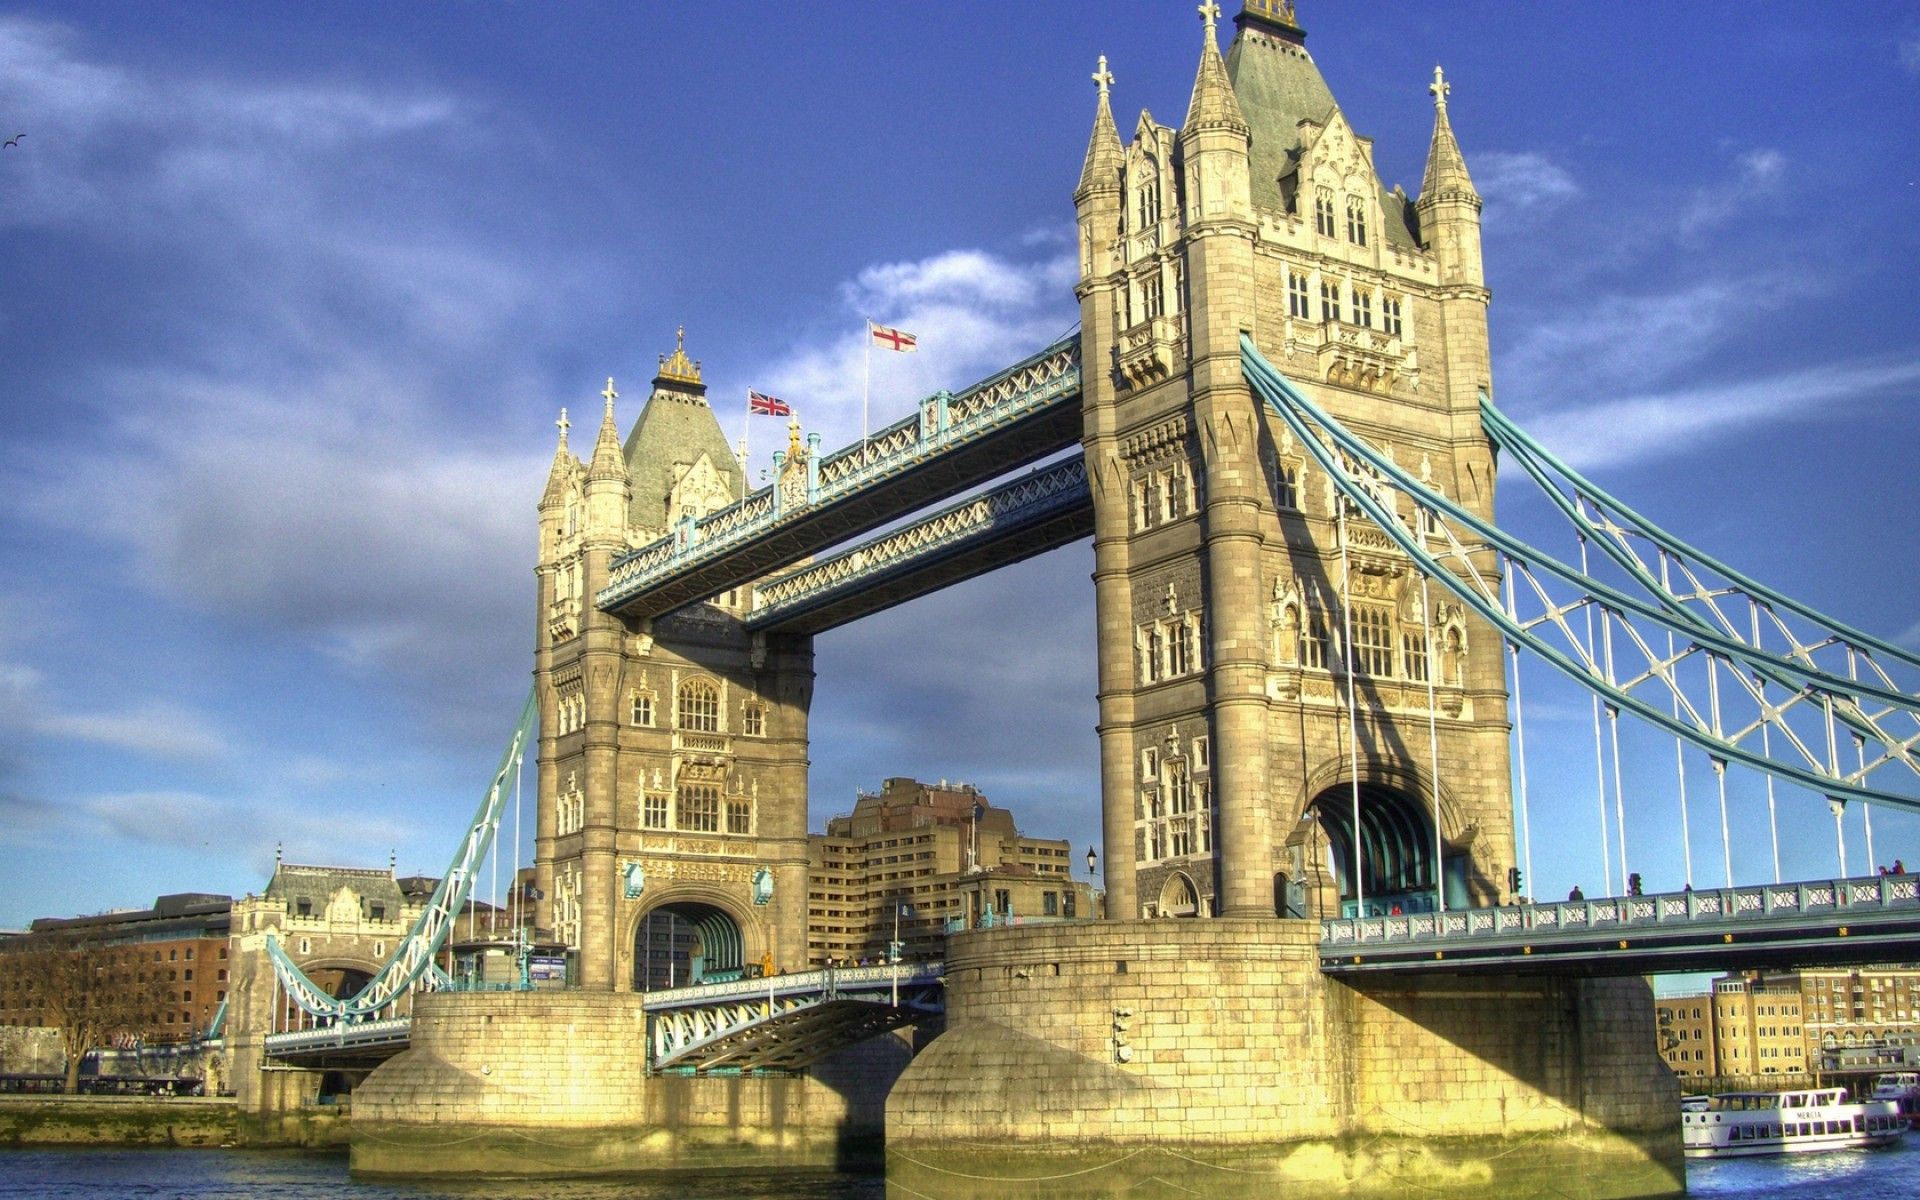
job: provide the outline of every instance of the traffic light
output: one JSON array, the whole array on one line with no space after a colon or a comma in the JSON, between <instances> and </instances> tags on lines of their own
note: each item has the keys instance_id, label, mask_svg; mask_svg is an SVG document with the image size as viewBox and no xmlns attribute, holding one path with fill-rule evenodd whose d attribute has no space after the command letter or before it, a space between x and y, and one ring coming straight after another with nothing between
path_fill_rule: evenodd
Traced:
<instances>
[{"instance_id":1,"label":"traffic light","mask_svg":"<svg viewBox=\"0 0 1920 1200\"><path fill-rule=\"evenodd\" d=\"M1507 873L1508 889L1510 895L1517 897L1523 893L1523 874L1520 868L1516 866L1510 866Z\"/></svg>"}]
</instances>

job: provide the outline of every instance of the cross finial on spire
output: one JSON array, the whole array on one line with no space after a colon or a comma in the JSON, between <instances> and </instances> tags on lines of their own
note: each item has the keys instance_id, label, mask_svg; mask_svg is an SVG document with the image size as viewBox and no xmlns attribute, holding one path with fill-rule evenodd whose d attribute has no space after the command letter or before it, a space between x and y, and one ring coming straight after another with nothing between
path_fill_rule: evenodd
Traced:
<instances>
[{"instance_id":1,"label":"cross finial on spire","mask_svg":"<svg viewBox=\"0 0 1920 1200\"><path fill-rule=\"evenodd\" d=\"M1221 14L1221 10L1216 0L1206 0L1198 6L1197 10L1207 28L1207 33L1210 39L1214 36L1218 19Z\"/></svg>"},{"instance_id":2,"label":"cross finial on spire","mask_svg":"<svg viewBox=\"0 0 1920 1200\"><path fill-rule=\"evenodd\" d=\"M1436 108L1444 111L1447 103L1446 97L1450 93L1451 85L1445 81L1442 68L1437 64L1434 70L1434 81L1428 89L1435 99Z\"/></svg>"},{"instance_id":3,"label":"cross finial on spire","mask_svg":"<svg viewBox=\"0 0 1920 1200\"><path fill-rule=\"evenodd\" d=\"M561 442L565 444L571 424L567 410L564 406L560 411L560 415L555 424L559 430Z\"/></svg>"},{"instance_id":4,"label":"cross finial on spire","mask_svg":"<svg viewBox=\"0 0 1920 1200\"><path fill-rule=\"evenodd\" d=\"M1115 79L1109 70L1106 55L1099 55L1097 71L1090 77L1096 84L1101 97L1106 97Z\"/></svg>"},{"instance_id":5,"label":"cross finial on spire","mask_svg":"<svg viewBox=\"0 0 1920 1200\"><path fill-rule=\"evenodd\" d=\"M614 402L618 395L614 385L613 377L608 377L605 389L601 394L606 399L606 407L608 414L612 415Z\"/></svg>"}]
</instances>

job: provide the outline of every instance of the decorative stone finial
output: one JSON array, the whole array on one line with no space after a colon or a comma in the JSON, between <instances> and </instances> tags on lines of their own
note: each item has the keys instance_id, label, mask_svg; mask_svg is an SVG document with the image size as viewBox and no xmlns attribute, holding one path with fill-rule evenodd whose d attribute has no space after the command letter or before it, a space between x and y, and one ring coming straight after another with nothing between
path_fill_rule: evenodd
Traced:
<instances>
[{"instance_id":1,"label":"decorative stone finial","mask_svg":"<svg viewBox=\"0 0 1920 1200\"><path fill-rule=\"evenodd\" d=\"M283 842L276 841L276 869L280 866L283 860Z\"/></svg>"},{"instance_id":2,"label":"decorative stone finial","mask_svg":"<svg viewBox=\"0 0 1920 1200\"><path fill-rule=\"evenodd\" d=\"M1217 23L1221 10L1216 0L1207 0L1198 6L1197 11L1206 26L1207 35L1210 39L1215 36Z\"/></svg>"},{"instance_id":3,"label":"decorative stone finial","mask_svg":"<svg viewBox=\"0 0 1920 1200\"><path fill-rule=\"evenodd\" d=\"M1445 81L1442 68L1437 63L1434 72L1434 80L1428 89L1435 99L1436 108L1442 111L1446 109L1447 101L1446 97L1450 93L1451 85Z\"/></svg>"},{"instance_id":4,"label":"decorative stone finial","mask_svg":"<svg viewBox=\"0 0 1920 1200\"><path fill-rule=\"evenodd\" d=\"M560 411L560 416L555 423L559 431L559 440L562 447L567 444L568 432L571 426L567 410L564 406Z\"/></svg>"},{"instance_id":5,"label":"decorative stone finial","mask_svg":"<svg viewBox=\"0 0 1920 1200\"><path fill-rule=\"evenodd\" d=\"M619 397L614 385L613 377L608 377L605 388L601 394L606 400L606 413L611 417L614 409L614 401Z\"/></svg>"},{"instance_id":6,"label":"decorative stone finial","mask_svg":"<svg viewBox=\"0 0 1920 1200\"><path fill-rule=\"evenodd\" d=\"M788 457L790 462L798 457L802 448L801 427L796 415L791 418L789 424L789 438Z\"/></svg>"},{"instance_id":7,"label":"decorative stone finial","mask_svg":"<svg viewBox=\"0 0 1920 1200\"><path fill-rule=\"evenodd\" d=\"M1115 82L1115 78L1108 69L1108 60L1104 54L1099 56L1097 70L1091 77L1096 84L1099 94L1103 99L1108 96L1111 85Z\"/></svg>"}]
</instances>

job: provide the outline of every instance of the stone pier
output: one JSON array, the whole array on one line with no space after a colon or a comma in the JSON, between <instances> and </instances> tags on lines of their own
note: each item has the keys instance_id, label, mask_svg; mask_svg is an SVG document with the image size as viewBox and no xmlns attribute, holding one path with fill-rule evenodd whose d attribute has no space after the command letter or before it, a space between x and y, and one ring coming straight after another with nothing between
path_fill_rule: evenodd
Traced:
<instances>
[{"instance_id":1,"label":"stone pier","mask_svg":"<svg viewBox=\"0 0 1920 1200\"><path fill-rule=\"evenodd\" d=\"M1318 923L1263 918L1009 928L955 936L947 959L948 1029L906 1068L887 1101L888 1195L946 1200L1028 1197L1485 1196L1643 1197L1684 1193L1676 1082L1656 1055L1651 996L1642 981L1505 976L1346 984L1318 971Z\"/></svg>"},{"instance_id":2,"label":"stone pier","mask_svg":"<svg viewBox=\"0 0 1920 1200\"><path fill-rule=\"evenodd\" d=\"M430 994L418 1000L410 1048L376 1070L353 1094L351 1169L370 1175L583 1175L664 1170L815 1168L846 1169L879 1163L884 1096L911 1053L900 1037L873 1038L797 1076L648 1076L644 1069L646 1020L636 993L568 992Z\"/></svg>"}]
</instances>

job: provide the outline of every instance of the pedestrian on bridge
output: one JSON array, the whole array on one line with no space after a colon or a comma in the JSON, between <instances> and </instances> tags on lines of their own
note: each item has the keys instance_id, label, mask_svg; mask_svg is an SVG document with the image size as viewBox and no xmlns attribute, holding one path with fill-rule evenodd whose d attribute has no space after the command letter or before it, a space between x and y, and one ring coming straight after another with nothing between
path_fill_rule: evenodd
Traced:
<instances>
[{"instance_id":1,"label":"pedestrian on bridge","mask_svg":"<svg viewBox=\"0 0 1920 1200\"><path fill-rule=\"evenodd\" d=\"M1584 900L1584 894L1581 888L1576 884L1571 888L1568 899L1571 903Z\"/></svg>"}]
</instances>

